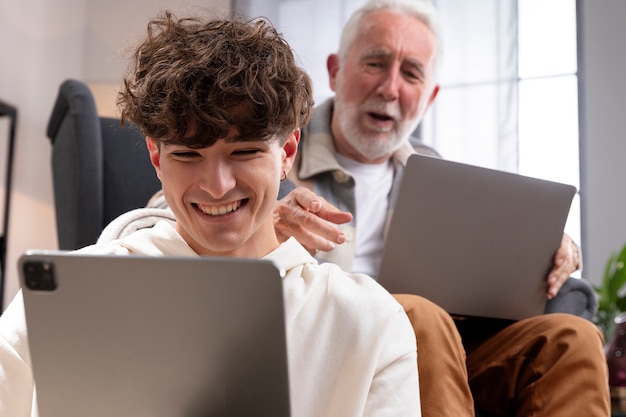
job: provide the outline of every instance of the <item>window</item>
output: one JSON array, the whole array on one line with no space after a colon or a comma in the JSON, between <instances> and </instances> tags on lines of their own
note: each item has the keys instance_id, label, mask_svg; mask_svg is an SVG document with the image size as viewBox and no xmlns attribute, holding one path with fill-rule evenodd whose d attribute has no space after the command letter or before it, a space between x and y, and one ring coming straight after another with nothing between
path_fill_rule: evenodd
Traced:
<instances>
[{"instance_id":1,"label":"window","mask_svg":"<svg viewBox=\"0 0 626 417\"><path fill-rule=\"evenodd\" d=\"M439 95L420 126L420 135L447 159L503 170L579 186L576 24L576 0L432 0L439 13L443 49L438 76L441 87ZM366 0L234 0L234 7L250 14L267 16L280 28L296 51L301 63L313 79L316 104L331 96L325 64L328 54L336 52L342 27L349 15ZM581 245L580 218L580 200L576 195L565 231Z\"/></svg>"},{"instance_id":2,"label":"window","mask_svg":"<svg viewBox=\"0 0 626 417\"><path fill-rule=\"evenodd\" d=\"M443 52L439 69L440 93L422 124L421 131L423 139L440 151L444 158L570 184L580 188L579 171L576 28L576 0L435 0L435 5L439 11ZM565 232L581 244L579 195L574 198Z\"/></svg>"}]
</instances>

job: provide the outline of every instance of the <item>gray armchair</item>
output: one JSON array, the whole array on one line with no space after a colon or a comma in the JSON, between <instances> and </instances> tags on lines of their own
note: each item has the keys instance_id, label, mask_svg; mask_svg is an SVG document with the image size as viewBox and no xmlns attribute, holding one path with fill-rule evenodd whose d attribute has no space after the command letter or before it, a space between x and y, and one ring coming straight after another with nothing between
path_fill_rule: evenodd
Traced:
<instances>
[{"instance_id":1,"label":"gray armchair","mask_svg":"<svg viewBox=\"0 0 626 417\"><path fill-rule=\"evenodd\" d=\"M87 85L78 80L67 80L62 83L47 126L47 133L52 145L52 171L59 249L71 250L95 243L102 230L111 220L130 210L144 206L161 185L150 162L143 135L137 127L130 125L122 127L118 119L98 117L93 96Z\"/></svg>"}]
</instances>

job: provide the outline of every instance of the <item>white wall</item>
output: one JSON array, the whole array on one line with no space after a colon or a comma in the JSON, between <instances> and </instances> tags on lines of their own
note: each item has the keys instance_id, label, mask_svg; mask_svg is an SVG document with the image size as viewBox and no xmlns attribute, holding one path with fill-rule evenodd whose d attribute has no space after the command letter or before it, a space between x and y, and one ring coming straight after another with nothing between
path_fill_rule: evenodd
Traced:
<instances>
[{"instance_id":1,"label":"white wall","mask_svg":"<svg viewBox=\"0 0 626 417\"><path fill-rule=\"evenodd\" d=\"M0 98L18 108L18 119L14 168L12 203L10 210L5 292L5 300L12 297L17 289L16 259L25 250L31 248L56 248L56 234L52 197L50 162L50 146L45 134L46 124L59 83L66 77L80 77L84 47L85 3L81 0L61 0L54 2L47 0L3 0L0 4L0 39L4 39L0 46ZM4 140L5 129L0 134L0 140ZM0 161L0 169L4 169L4 163Z\"/></svg>"},{"instance_id":2,"label":"white wall","mask_svg":"<svg viewBox=\"0 0 626 417\"><path fill-rule=\"evenodd\" d=\"M578 0L579 12L579 26L582 30L579 39L580 48L579 59L581 142L581 189L585 191L581 198L582 228L585 269L584 276L596 283L600 283L606 261L612 252L617 252L626 241L626 194L624 185L626 181L626 50L623 43L626 38L626 0Z\"/></svg>"},{"instance_id":3,"label":"white wall","mask_svg":"<svg viewBox=\"0 0 626 417\"><path fill-rule=\"evenodd\" d=\"M0 99L18 108L18 120L8 243L4 307L18 290L16 260L27 249L57 249L50 162L50 144L44 132L60 83L67 78L77 78L99 87L97 91L103 92L97 103L104 113L114 112L112 97L125 67L122 52L136 36L143 34L148 19L167 6L179 15L199 9L213 11L223 15L231 9L229 0L11 0L1 0L0 6ZM0 147L4 143L8 128L7 118L0 118ZM0 158L0 171L5 168Z\"/></svg>"}]
</instances>

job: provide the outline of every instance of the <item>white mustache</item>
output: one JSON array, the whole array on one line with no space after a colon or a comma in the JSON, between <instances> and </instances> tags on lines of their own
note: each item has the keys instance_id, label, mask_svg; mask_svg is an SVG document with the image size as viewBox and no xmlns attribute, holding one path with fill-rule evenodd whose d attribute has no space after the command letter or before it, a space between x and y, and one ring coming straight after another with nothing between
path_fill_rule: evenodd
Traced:
<instances>
[{"instance_id":1,"label":"white mustache","mask_svg":"<svg viewBox=\"0 0 626 417\"><path fill-rule=\"evenodd\" d=\"M364 112L380 114L392 118L396 122L401 121L402 117L402 113L398 103L396 102L391 103L389 102L383 102L375 100L369 100L362 104L360 110Z\"/></svg>"}]
</instances>

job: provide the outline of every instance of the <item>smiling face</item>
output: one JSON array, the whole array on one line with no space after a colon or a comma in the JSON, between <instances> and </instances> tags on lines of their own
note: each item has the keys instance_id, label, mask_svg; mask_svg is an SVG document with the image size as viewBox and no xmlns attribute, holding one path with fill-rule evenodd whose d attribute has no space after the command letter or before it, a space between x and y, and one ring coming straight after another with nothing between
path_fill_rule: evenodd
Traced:
<instances>
[{"instance_id":1,"label":"smiling face","mask_svg":"<svg viewBox=\"0 0 626 417\"><path fill-rule=\"evenodd\" d=\"M290 169L296 153L299 136L299 131L292 132L281 146L279 139L251 141L233 141L238 132L232 128L227 139L220 139L213 145L205 148L195 149L177 144L159 143L148 137L147 143L152 163L162 184L165 197L177 220L176 229L186 242L200 255L248 257L260 258L279 246L274 230L272 210L275 203L282 173Z\"/></svg>"},{"instance_id":2,"label":"smiling face","mask_svg":"<svg viewBox=\"0 0 626 417\"><path fill-rule=\"evenodd\" d=\"M439 88L434 81L434 75L436 39L430 29L417 18L387 10L368 13L359 24L357 33L345 56L331 55L328 60L328 67L331 87L335 93L334 113L331 126L336 147L339 152L360 162L373 163L384 162L407 139L417 126L423 115L436 96Z\"/></svg>"}]
</instances>

